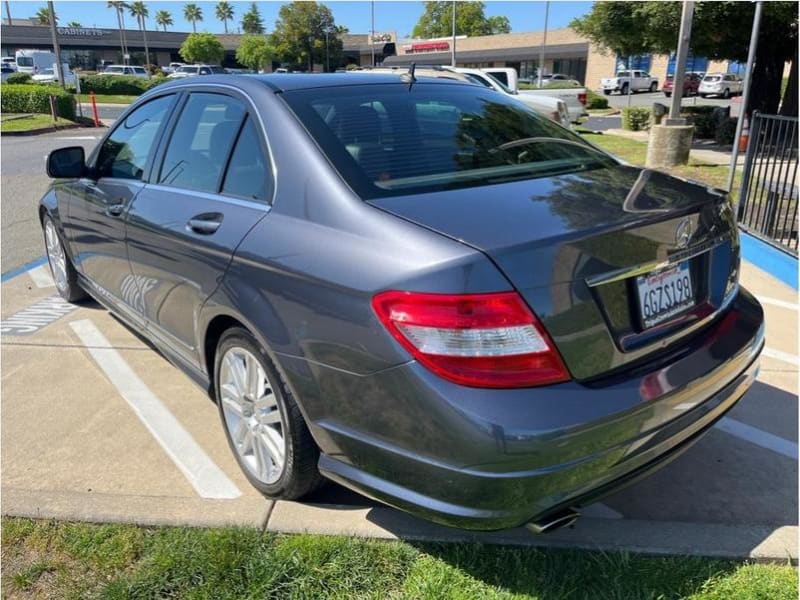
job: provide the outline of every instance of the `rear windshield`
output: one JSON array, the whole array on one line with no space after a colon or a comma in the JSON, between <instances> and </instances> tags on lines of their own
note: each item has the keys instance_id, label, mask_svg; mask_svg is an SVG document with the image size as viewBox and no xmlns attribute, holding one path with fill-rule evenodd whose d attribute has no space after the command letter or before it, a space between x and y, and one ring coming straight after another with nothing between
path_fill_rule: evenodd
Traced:
<instances>
[{"instance_id":1,"label":"rear windshield","mask_svg":"<svg viewBox=\"0 0 800 600\"><path fill-rule=\"evenodd\" d=\"M722 77L718 75L714 75L716 76L706 76L703 81L712 82L721 81Z\"/></svg>"},{"instance_id":2,"label":"rear windshield","mask_svg":"<svg viewBox=\"0 0 800 600\"><path fill-rule=\"evenodd\" d=\"M488 185L598 168L615 164L611 158L589 145L578 136L544 118L512 98L474 85L416 83L409 91L408 84L397 83L291 91L281 95L348 184L364 199Z\"/></svg>"}]
</instances>

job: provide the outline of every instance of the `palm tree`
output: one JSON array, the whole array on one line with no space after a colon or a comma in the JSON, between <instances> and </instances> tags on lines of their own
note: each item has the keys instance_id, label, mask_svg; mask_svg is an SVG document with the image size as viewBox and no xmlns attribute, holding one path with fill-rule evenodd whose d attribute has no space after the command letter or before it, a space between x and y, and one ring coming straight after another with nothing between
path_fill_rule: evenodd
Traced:
<instances>
[{"instance_id":1,"label":"palm tree","mask_svg":"<svg viewBox=\"0 0 800 600\"><path fill-rule=\"evenodd\" d=\"M81 28L82 26L80 22L76 21L70 21L67 25L67 27L74 28Z\"/></svg>"},{"instance_id":2,"label":"palm tree","mask_svg":"<svg viewBox=\"0 0 800 600\"><path fill-rule=\"evenodd\" d=\"M47 7L42 7L36 13L35 17L37 24L42 25L50 25L50 9ZM56 23L58 22L58 18L56 14Z\"/></svg>"},{"instance_id":3,"label":"palm tree","mask_svg":"<svg viewBox=\"0 0 800 600\"><path fill-rule=\"evenodd\" d=\"M164 32L166 32L166 28L173 25L173 20L170 12L165 10L160 10L155 13L154 19L158 26L162 26Z\"/></svg>"},{"instance_id":4,"label":"palm tree","mask_svg":"<svg viewBox=\"0 0 800 600\"><path fill-rule=\"evenodd\" d=\"M118 21L118 25L120 33L121 49L124 64L128 64L128 53L125 33L124 16L124 10L127 6L125 2L121 1L115 1L109 0L106 7L115 9Z\"/></svg>"},{"instance_id":5,"label":"palm tree","mask_svg":"<svg viewBox=\"0 0 800 600\"><path fill-rule=\"evenodd\" d=\"M233 20L234 16L234 10L230 3L225 0L218 2L215 8L216 18L222 21L224 25L224 30L226 34L228 33L227 24L227 20Z\"/></svg>"},{"instance_id":6,"label":"palm tree","mask_svg":"<svg viewBox=\"0 0 800 600\"><path fill-rule=\"evenodd\" d=\"M145 51L145 60L147 65L150 65L149 47L148 46L146 32L146 19L149 15L149 11L146 5L143 1L134 1L129 6L130 15L136 18L141 32L142 32Z\"/></svg>"},{"instance_id":7,"label":"palm tree","mask_svg":"<svg viewBox=\"0 0 800 600\"><path fill-rule=\"evenodd\" d=\"M203 20L202 9L194 3L184 5L184 18L188 21L192 23L193 30L196 34L196 22Z\"/></svg>"}]
</instances>

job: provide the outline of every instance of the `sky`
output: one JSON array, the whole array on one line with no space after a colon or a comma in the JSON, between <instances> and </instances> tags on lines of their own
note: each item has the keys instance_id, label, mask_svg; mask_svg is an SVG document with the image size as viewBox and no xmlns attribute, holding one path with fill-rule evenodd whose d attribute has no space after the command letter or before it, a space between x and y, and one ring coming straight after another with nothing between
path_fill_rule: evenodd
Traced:
<instances>
[{"instance_id":1,"label":"sky","mask_svg":"<svg viewBox=\"0 0 800 600\"><path fill-rule=\"evenodd\" d=\"M508 16L513 32L537 31L544 29L545 2L521 1L490 1L485 2L485 15L490 16ZM117 28L117 23L114 11L106 6L106 1L85 1L55 0L55 10L61 26L75 20L85 27ZM375 5L375 31L396 31L400 39L409 35L423 10L423 2L385 1L376 0ZM331 8L337 24L347 26L352 33L367 33L370 29L370 1L331 1L323 2ZM548 28L553 29L566 26L572 19L589 11L593 2L577 1L552 1L549 10ZM172 14L174 31L191 31L191 24L183 19L183 7L186 2L162 2L146 2L150 13L148 28L152 29L156 27L152 18L157 10L167 10ZM204 20L198 24L198 31L223 32L223 24L214 18L214 2L194 2L202 8ZM9 2L12 18L26 18L34 15L47 2L33 0ZM257 3L268 32L272 30L280 7L285 2L262 1ZM235 10L234 24L229 24L229 31L234 32L239 25L242 14L249 9L250 2L231 2ZM133 18L126 18L126 27L135 27ZM2 17L5 18L5 5Z\"/></svg>"}]
</instances>

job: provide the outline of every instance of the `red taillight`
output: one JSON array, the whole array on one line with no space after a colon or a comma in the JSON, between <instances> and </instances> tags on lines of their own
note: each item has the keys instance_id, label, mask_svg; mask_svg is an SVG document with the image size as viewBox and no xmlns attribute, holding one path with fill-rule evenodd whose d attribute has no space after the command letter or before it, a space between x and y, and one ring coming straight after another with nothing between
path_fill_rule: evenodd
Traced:
<instances>
[{"instance_id":1,"label":"red taillight","mask_svg":"<svg viewBox=\"0 0 800 600\"><path fill-rule=\"evenodd\" d=\"M569 380L569 374L552 342L535 316L516 292L453 295L395 291L388 291L376 295L372 301L374 311L392 335L422 364L445 379L467 386L494 388L531 387Z\"/></svg>"},{"instance_id":2,"label":"red taillight","mask_svg":"<svg viewBox=\"0 0 800 600\"><path fill-rule=\"evenodd\" d=\"M586 104L587 98L587 94L584 92L578 94L578 98L580 103L585 106Z\"/></svg>"}]
</instances>

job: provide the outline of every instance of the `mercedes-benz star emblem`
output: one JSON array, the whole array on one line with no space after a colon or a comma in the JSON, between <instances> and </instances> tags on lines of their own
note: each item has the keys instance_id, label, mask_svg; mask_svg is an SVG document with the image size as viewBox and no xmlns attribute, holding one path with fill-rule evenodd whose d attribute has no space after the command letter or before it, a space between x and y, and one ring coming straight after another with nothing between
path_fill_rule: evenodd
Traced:
<instances>
[{"instance_id":1,"label":"mercedes-benz star emblem","mask_svg":"<svg viewBox=\"0 0 800 600\"><path fill-rule=\"evenodd\" d=\"M682 249L688 247L693 231L691 219L687 217L682 220L676 228L675 241L677 247Z\"/></svg>"}]
</instances>

